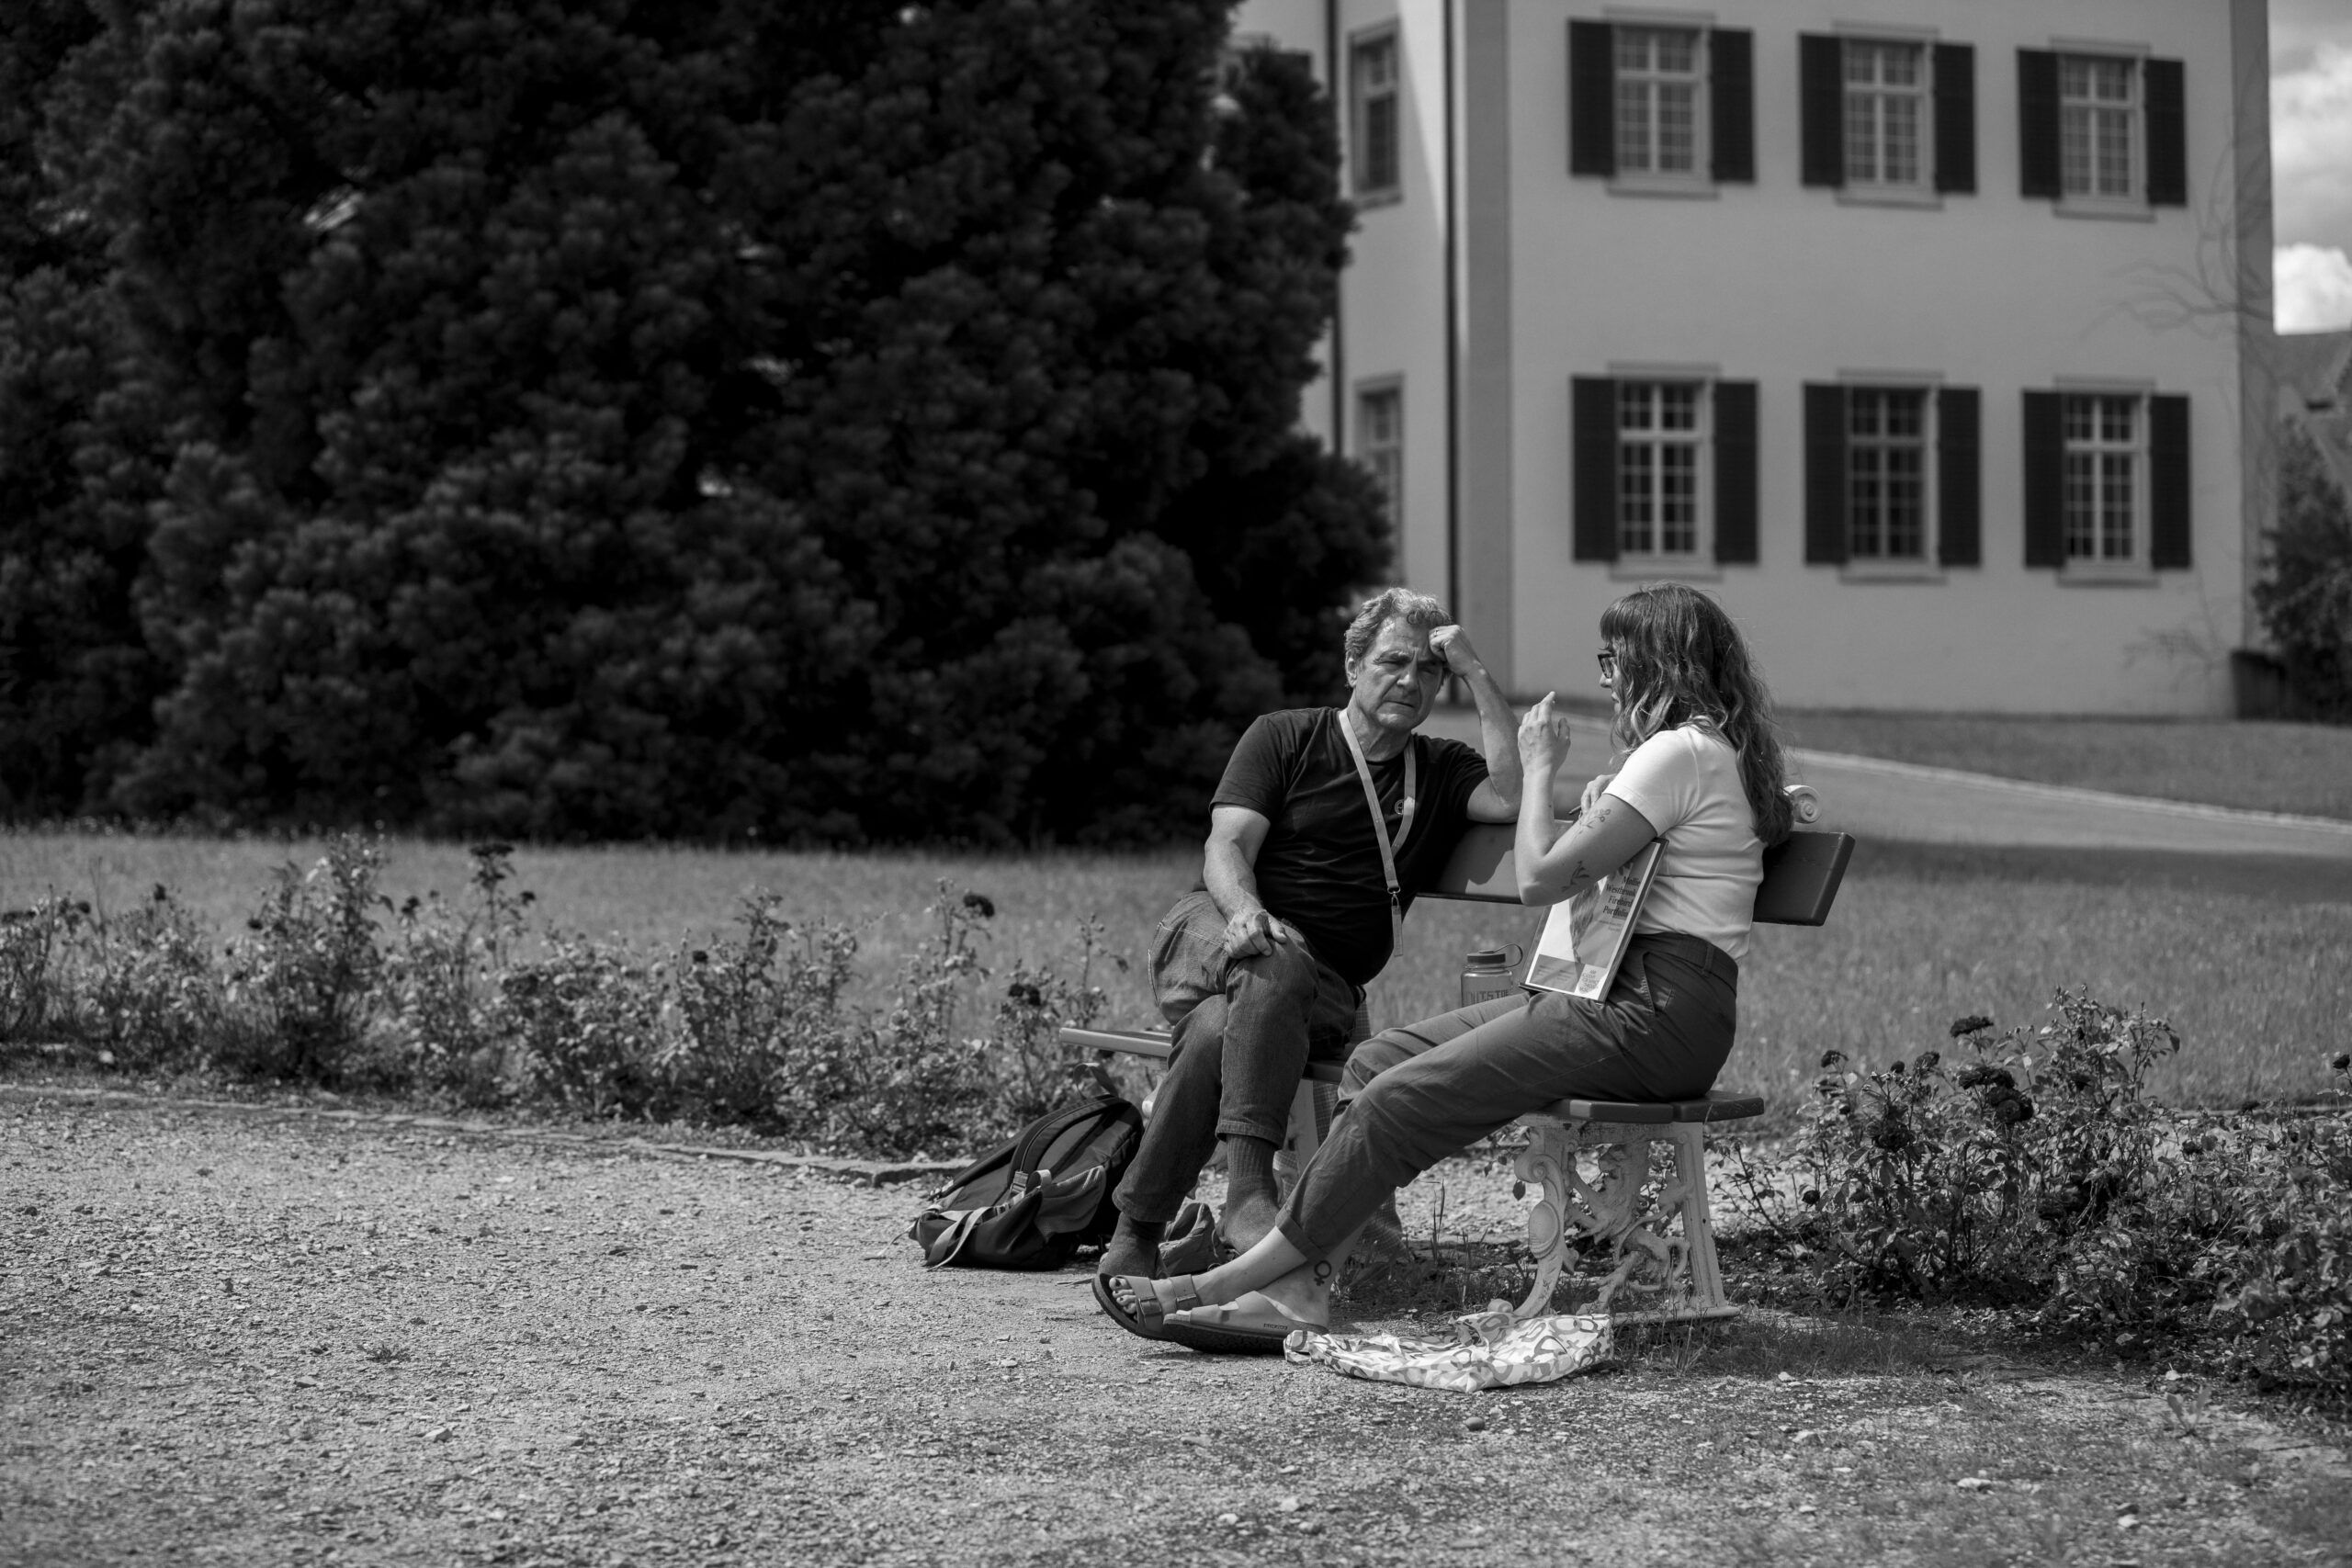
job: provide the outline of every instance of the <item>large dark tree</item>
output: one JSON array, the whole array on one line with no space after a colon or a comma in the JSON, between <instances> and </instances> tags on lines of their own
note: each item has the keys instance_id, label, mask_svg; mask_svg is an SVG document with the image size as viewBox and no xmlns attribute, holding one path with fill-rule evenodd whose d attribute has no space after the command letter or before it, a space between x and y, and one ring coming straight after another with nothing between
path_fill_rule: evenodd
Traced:
<instances>
[{"instance_id":1,"label":"large dark tree","mask_svg":"<svg viewBox=\"0 0 2352 1568\"><path fill-rule=\"evenodd\" d=\"M1261 51L1229 60L1222 0L985 0L933 6L728 0L175 0L80 47L116 73L60 72L50 114L81 129L58 201L106 235L109 316L123 344L117 486L149 464L141 614L165 686L153 736L116 784L129 807L266 820L368 818L546 834L1028 838L1188 834L1238 726L1285 696L1322 695L1334 671L1335 605L1383 559L1369 485L1293 432L1349 220L1335 193L1329 108L1296 62Z\"/></svg>"}]
</instances>

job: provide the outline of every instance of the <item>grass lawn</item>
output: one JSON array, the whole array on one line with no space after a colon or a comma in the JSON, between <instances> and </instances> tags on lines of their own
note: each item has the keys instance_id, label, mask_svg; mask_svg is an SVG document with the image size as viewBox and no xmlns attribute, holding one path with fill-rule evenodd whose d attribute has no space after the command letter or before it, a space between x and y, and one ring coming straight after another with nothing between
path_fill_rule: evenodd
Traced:
<instances>
[{"instance_id":1,"label":"grass lawn","mask_svg":"<svg viewBox=\"0 0 2352 1568\"><path fill-rule=\"evenodd\" d=\"M2261 721L2154 720L1888 714L1800 711L1781 715L1788 738L1798 747L1889 759L2019 779L2244 808L2352 819L2352 728Z\"/></svg>"},{"instance_id":2,"label":"grass lawn","mask_svg":"<svg viewBox=\"0 0 2352 1568\"><path fill-rule=\"evenodd\" d=\"M2324 1055L2344 1047L2352 1010L2352 902L2338 895L2299 902L2264 894L2100 875L2089 859L2029 871L2001 853L1864 852L1849 874L1828 927L1760 929L1743 974L1740 1041L1724 1081L1767 1093L1777 1108L1794 1110L1828 1047L1871 1065L1943 1043L1953 1017L1982 1011L2006 1026L2037 1018L2054 987L2083 985L2111 1006L2143 1005L2176 1024L2184 1048L2155 1073L2156 1091L2179 1104L2309 1100L2325 1087ZM1016 958L1061 960L1080 918L1101 918L1113 951L1136 962L1103 974L1114 1024L1154 1021L1139 964L1153 924L1197 868L1196 851L1146 855L730 852L665 848L526 849L515 853L519 885L537 893L536 919L643 946L707 939L753 888L775 890L795 915L860 921L867 990L876 997L923 937L922 908L942 879L989 894L1000 910L982 960L1001 970ZM163 882L231 935L259 899L272 866L316 856L317 843L20 831L0 834L0 904L16 908L51 887L119 908ZM1374 1024L1406 1022L1453 1006L1461 955L1470 946L1532 939L1536 913L1425 900L1408 920L1405 947L1373 989ZM463 889L469 863L461 845L394 841L382 886L390 896Z\"/></svg>"}]
</instances>

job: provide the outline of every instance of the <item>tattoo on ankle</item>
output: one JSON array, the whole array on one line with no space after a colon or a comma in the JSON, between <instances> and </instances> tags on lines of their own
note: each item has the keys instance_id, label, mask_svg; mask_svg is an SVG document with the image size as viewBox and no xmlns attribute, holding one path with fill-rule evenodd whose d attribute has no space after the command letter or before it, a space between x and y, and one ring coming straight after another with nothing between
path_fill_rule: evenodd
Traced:
<instances>
[{"instance_id":1,"label":"tattoo on ankle","mask_svg":"<svg viewBox=\"0 0 2352 1568\"><path fill-rule=\"evenodd\" d=\"M1334 1272L1334 1267L1331 1261L1327 1258L1316 1262L1313 1266L1312 1276L1317 1285L1329 1284Z\"/></svg>"}]
</instances>

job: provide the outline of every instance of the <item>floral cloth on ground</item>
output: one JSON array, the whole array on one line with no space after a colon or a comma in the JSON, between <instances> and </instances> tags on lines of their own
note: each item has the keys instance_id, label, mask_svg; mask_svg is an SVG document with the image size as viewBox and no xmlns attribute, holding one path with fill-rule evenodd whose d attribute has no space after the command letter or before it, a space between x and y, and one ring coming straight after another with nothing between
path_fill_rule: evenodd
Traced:
<instances>
[{"instance_id":1,"label":"floral cloth on ground","mask_svg":"<svg viewBox=\"0 0 2352 1568\"><path fill-rule=\"evenodd\" d=\"M1322 1365L1347 1376L1465 1393L1555 1381L1591 1369L1611 1358L1613 1349L1611 1321L1606 1314L1563 1314L1520 1320L1499 1301L1485 1312L1454 1319L1450 1339L1411 1339L1394 1335L1351 1336L1302 1330L1292 1333L1283 1345L1286 1359L1298 1365Z\"/></svg>"}]
</instances>

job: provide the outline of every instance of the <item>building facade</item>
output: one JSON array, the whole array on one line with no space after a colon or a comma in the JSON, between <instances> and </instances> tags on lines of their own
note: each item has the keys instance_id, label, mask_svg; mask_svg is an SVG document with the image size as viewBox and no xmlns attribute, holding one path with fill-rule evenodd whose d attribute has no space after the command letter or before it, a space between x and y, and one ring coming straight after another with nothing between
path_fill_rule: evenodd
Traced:
<instances>
[{"instance_id":1,"label":"building facade","mask_svg":"<svg viewBox=\"0 0 2352 1568\"><path fill-rule=\"evenodd\" d=\"M1340 112L1346 186L1361 215L1309 423L1390 486L1402 581L1447 597L1512 690L1589 692L1598 613L1630 583L1673 577L1715 591L1749 633L1784 704L1878 709L2177 715L2229 712L2229 651L2256 640L2245 590L2267 515L2272 389L2267 17L2264 0L1725 0L1705 10L1554 0L1247 0L1237 33L1312 56Z\"/></svg>"}]
</instances>

